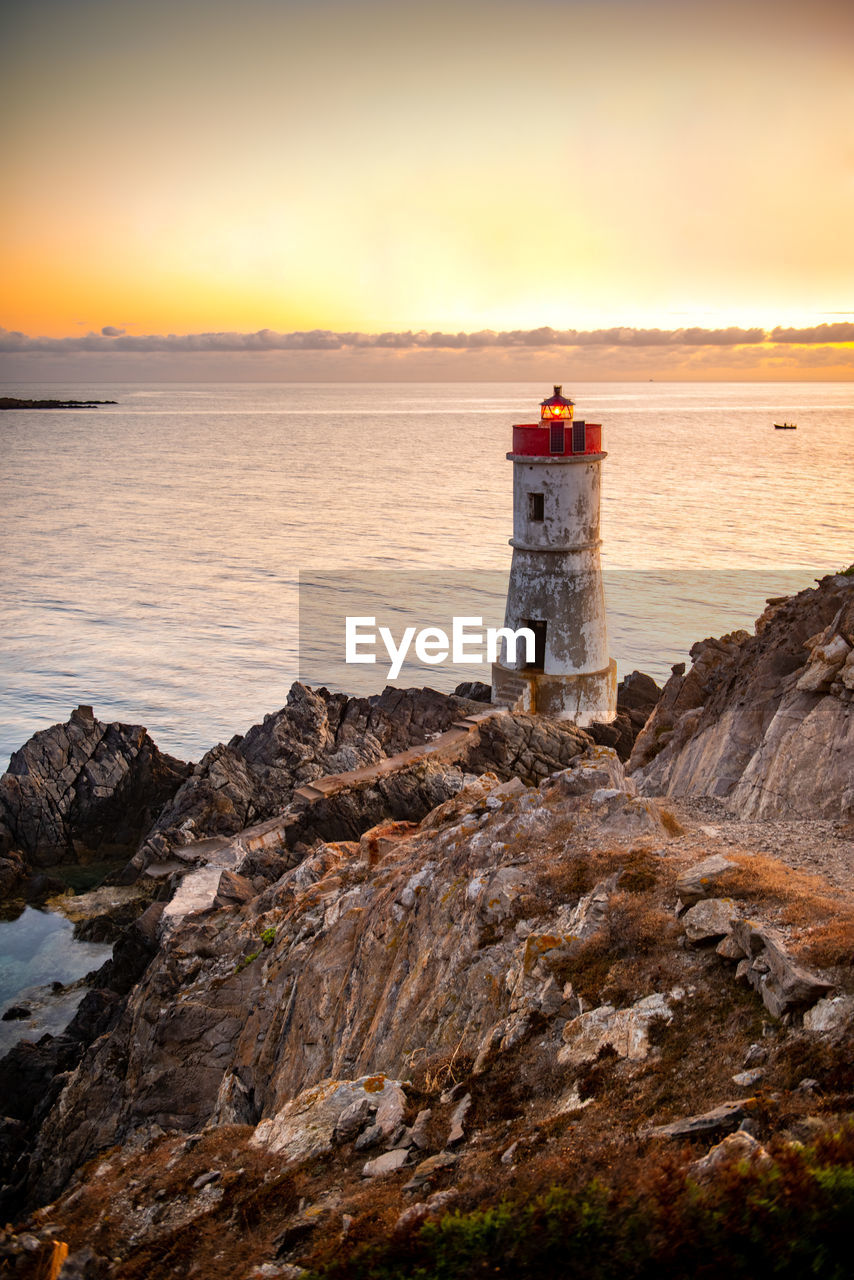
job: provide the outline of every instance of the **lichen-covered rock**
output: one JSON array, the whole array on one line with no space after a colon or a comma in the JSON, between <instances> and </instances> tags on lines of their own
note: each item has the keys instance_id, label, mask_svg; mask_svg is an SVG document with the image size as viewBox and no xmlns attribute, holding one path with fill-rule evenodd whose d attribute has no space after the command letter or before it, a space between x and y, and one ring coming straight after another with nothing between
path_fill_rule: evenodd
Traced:
<instances>
[{"instance_id":1,"label":"lichen-covered rock","mask_svg":"<svg viewBox=\"0 0 854 1280\"><path fill-rule=\"evenodd\" d=\"M569 767L556 775L552 780L561 793L570 796L591 794L603 789L607 789L635 794L636 785L626 778L624 767L614 750L599 745L589 748L573 760Z\"/></svg>"},{"instance_id":2,"label":"lichen-covered rock","mask_svg":"<svg viewBox=\"0 0 854 1280\"><path fill-rule=\"evenodd\" d=\"M605 1005L579 1016L566 1024L563 1033L565 1044L558 1054L558 1061L565 1065L578 1065L594 1059L604 1046L610 1046L619 1057L635 1061L642 1061L649 1053L649 1027L654 1020L672 1021L673 1014L672 1005L685 995L680 991L674 991L666 995L657 993L640 1000L630 1007L618 1010L610 1005Z\"/></svg>"},{"instance_id":3,"label":"lichen-covered rock","mask_svg":"<svg viewBox=\"0 0 854 1280\"><path fill-rule=\"evenodd\" d=\"M734 903L731 899L708 898L698 902L687 911L681 919L687 939L692 943L708 942L721 938L731 932L732 922L737 913Z\"/></svg>"},{"instance_id":4,"label":"lichen-covered rock","mask_svg":"<svg viewBox=\"0 0 854 1280\"><path fill-rule=\"evenodd\" d=\"M820 1033L831 1032L845 1026L854 1019L854 1000L850 997L838 996L834 998L825 997L820 1000L804 1014L803 1025L805 1029Z\"/></svg>"},{"instance_id":5,"label":"lichen-covered rock","mask_svg":"<svg viewBox=\"0 0 854 1280\"><path fill-rule=\"evenodd\" d=\"M361 1077L356 1080L326 1080L301 1092L269 1118L261 1121L256 1128L251 1144L282 1154L285 1163L293 1164L331 1151L336 1137L336 1129L343 1116L366 1103L364 1114L376 1111L376 1122L384 1134L391 1134L402 1119L405 1102L402 1084L379 1075Z\"/></svg>"},{"instance_id":6,"label":"lichen-covered rock","mask_svg":"<svg viewBox=\"0 0 854 1280\"><path fill-rule=\"evenodd\" d=\"M766 1007L774 1017L782 1017L788 1013L801 1011L815 1004L833 990L833 984L824 980L801 965L787 953L782 939L776 930L747 919L733 919L730 936L740 948L744 958L738 964L736 975L750 984L760 995Z\"/></svg>"}]
</instances>

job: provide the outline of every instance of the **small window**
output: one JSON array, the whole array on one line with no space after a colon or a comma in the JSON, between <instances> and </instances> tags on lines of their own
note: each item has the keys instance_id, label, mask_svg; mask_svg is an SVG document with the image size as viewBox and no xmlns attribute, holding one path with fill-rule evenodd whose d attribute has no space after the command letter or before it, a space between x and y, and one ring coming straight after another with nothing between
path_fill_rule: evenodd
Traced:
<instances>
[{"instance_id":1,"label":"small window","mask_svg":"<svg viewBox=\"0 0 854 1280\"><path fill-rule=\"evenodd\" d=\"M533 522L544 522L544 493L528 493L528 512L529 520Z\"/></svg>"},{"instance_id":2,"label":"small window","mask_svg":"<svg viewBox=\"0 0 854 1280\"><path fill-rule=\"evenodd\" d=\"M577 421L573 423L572 434L572 453L584 453L586 450L586 423L583 421Z\"/></svg>"}]
</instances>

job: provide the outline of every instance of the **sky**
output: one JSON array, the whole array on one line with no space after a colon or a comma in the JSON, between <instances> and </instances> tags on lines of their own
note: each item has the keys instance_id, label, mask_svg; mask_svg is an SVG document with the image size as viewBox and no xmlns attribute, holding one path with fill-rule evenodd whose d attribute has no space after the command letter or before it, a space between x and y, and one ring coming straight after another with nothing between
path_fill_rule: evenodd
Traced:
<instances>
[{"instance_id":1,"label":"sky","mask_svg":"<svg viewBox=\"0 0 854 1280\"><path fill-rule=\"evenodd\" d=\"M234 378L541 377L555 366L575 377L854 378L854 6L847 0L421 0L5 0L0 10L0 103L4 125L0 378Z\"/></svg>"}]
</instances>

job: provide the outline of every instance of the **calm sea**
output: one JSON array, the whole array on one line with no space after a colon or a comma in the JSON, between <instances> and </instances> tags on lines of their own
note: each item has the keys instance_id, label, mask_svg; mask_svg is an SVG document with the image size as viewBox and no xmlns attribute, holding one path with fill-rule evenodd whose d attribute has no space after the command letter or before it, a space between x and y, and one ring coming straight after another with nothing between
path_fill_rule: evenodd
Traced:
<instances>
[{"instance_id":1,"label":"calm sea","mask_svg":"<svg viewBox=\"0 0 854 1280\"><path fill-rule=\"evenodd\" d=\"M465 573L499 606L510 556L511 506L510 426L535 419L539 400L552 389L541 384L180 384L7 387L5 395L113 398L118 404L86 412L4 412L0 417L0 513L3 535L0 763L35 730L66 718L76 703L92 703L99 717L146 724L160 747L190 759L280 706L299 671L324 680L330 638L305 633L299 655L298 581L346 584L405 572L410 586ZM577 415L604 426L603 562L607 571L611 648L623 673L638 665L661 680L694 639L751 624L767 596L801 588L854 560L854 384L574 384ZM420 670L405 677L446 689L473 671ZM774 421L797 421L795 432L775 432Z\"/></svg>"}]
</instances>

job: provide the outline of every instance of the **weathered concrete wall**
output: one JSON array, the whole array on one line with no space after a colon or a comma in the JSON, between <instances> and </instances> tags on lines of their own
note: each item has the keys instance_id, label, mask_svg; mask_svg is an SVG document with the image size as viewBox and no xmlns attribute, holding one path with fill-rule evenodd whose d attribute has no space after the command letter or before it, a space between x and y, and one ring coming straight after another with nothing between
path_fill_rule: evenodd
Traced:
<instances>
[{"instance_id":1,"label":"weathered concrete wall","mask_svg":"<svg viewBox=\"0 0 854 1280\"><path fill-rule=\"evenodd\" d=\"M575 459L571 457L516 459L513 465L513 545L529 549L559 550L574 550L599 543L601 455L595 461ZM532 493L542 493L544 500L544 517L542 521L531 520L527 496Z\"/></svg>"},{"instance_id":2,"label":"weathered concrete wall","mask_svg":"<svg viewBox=\"0 0 854 1280\"><path fill-rule=\"evenodd\" d=\"M526 652L521 644L512 658L505 640L493 676L493 700L502 702L514 685L512 673L522 678L526 685L512 705L584 724L614 719L616 707L616 672L608 654L606 613L599 552L600 474L602 455L591 458L514 457L514 506L513 553L504 625L515 631L537 620L547 623L543 655L534 673L526 669Z\"/></svg>"}]
</instances>

